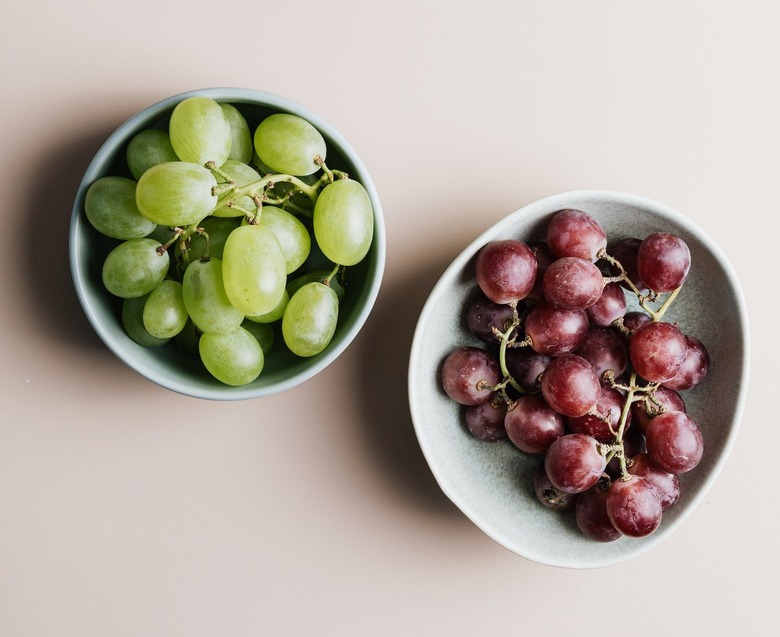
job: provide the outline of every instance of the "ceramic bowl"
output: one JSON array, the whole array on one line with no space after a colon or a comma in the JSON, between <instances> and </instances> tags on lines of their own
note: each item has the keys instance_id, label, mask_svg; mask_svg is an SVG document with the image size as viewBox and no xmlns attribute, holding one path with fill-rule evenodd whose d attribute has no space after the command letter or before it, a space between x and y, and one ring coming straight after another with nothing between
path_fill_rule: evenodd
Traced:
<instances>
[{"instance_id":1,"label":"ceramic bowl","mask_svg":"<svg viewBox=\"0 0 780 637\"><path fill-rule=\"evenodd\" d=\"M69 244L71 272L78 298L94 330L113 353L133 369L152 381L171 390L193 397L218 400L248 399L276 393L298 385L321 371L341 354L357 335L371 311L378 293L384 270L386 244L382 207L372 179L357 153L337 130L312 111L286 98L255 90L239 88L210 88L174 95L146 108L121 125L101 147L89 165L81 183L73 206ZM174 107L182 100L193 95L201 95L232 104L242 111L252 130L263 117L276 112L294 113L309 121L321 132L327 143L327 163L330 168L342 170L364 185L373 205L375 230L372 244L365 260L348 270L349 292L340 305L338 327L329 347L321 354L308 358L298 358L277 343L266 358L264 369L256 381L241 387L227 386L214 379L201 364L196 353L185 352L171 343L155 348L143 348L128 337L121 324L119 300L107 293L101 281L102 260L115 243L103 237L87 222L84 210L85 193L91 184L103 175L127 175L124 156L129 139L145 128L165 126Z\"/></svg>"},{"instance_id":2,"label":"ceramic bowl","mask_svg":"<svg viewBox=\"0 0 780 637\"><path fill-rule=\"evenodd\" d=\"M735 440L745 400L748 371L748 325L744 296L726 256L701 229L670 207L635 195L617 192L585 190L554 195L528 205L506 217L474 240L451 264L434 287L420 315L411 350L409 373L410 408L419 444L441 489L473 522L498 543L525 558L548 565L575 568L593 568L619 563L642 553L664 539L692 513L722 469ZM704 456L697 468L681 476L682 499L664 513L660 528L645 538L623 538L604 544L587 539L577 528L573 513L548 511L537 501L533 488L533 475L542 458L522 453L508 441L489 443L477 440L466 429L462 415L463 408L446 397L440 382L440 366L448 353L461 345L480 344L466 331L463 320L465 303L476 289L473 258L482 246L493 239L514 238L529 241L544 239L545 224L557 209L578 208L596 217L612 241L666 230L685 239L692 253L692 268L681 292L664 319L679 322L684 332L699 338L707 345L712 361L710 373L700 385L683 393L689 414L699 423L705 442Z\"/></svg>"}]
</instances>

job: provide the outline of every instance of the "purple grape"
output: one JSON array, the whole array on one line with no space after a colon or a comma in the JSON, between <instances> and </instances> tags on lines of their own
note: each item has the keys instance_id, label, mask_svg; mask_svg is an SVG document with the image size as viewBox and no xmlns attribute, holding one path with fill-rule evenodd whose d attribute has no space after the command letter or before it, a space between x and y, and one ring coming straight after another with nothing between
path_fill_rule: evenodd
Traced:
<instances>
[{"instance_id":1,"label":"purple grape","mask_svg":"<svg viewBox=\"0 0 780 637\"><path fill-rule=\"evenodd\" d=\"M609 251L610 256L619 262L625 271L627 276L640 293L646 293L648 290L639 274L637 266L637 256L642 240L637 238L631 237L619 241L614 244ZM621 273L617 267L610 265L610 272L613 276L617 276ZM624 288L631 289L624 281L619 284Z\"/></svg>"},{"instance_id":2,"label":"purple grape","mask_svg":"<svg viewBox=\"0 0 780 637\"><path fill-rule=\"evenodd\" d=\"M678 236L665 232L658 232L650 235L643 240L638 250L637 257L637 266L640 277L648 288L657 292L669 292L680 287L687 277L691 264L691 256L687 244Z\"/></svg>"},{"instance_id":3,"label":"purple grape","mask_svg":"<svg viewBox=\"0 0 780 637\"><path fill-rule=\"evenodd\" d=\"M478 339L489 344L496 344L500 342L500 338L494 333L493 329L497 328L501 332L505 332L512 323L514 316L513 310L509 305L494 303L483 292L479 291L469 300L465 313L466 325L469 331Z\"/></svg>"},{"instance_id":4,"label":"purple grape","mask_svg":"<svg viewBox=\"0 0 780 637\"><path fill-rule=\"evenodd\" d=\"M708 351L702 342L695 338L687 335L685 338L687 346L686 356L680 368L674 378L664 382L664 386L671 389L680 391L689 389L697 385L705 378L709 371L710 363L710 359Z\"/></svg>"},{"instance_id":5,"label":"purple grape","mask_svg":"<svg viewBox=\"0 0 780 637\"><path fill-rule=\"evenodd\" d=\"M604 286L604 278L598 267L588 260L577 257L564 257L558 259L549 265L543 277L542 288L546 301L555 307L569 310L584 309L594 304L601 296Z\"/></svg>"},{"instance_id":6,"label":"purple grape","mask_svg":"<svg viewBox=\"0 0 780 637\"><path fill-rule=\"evenodd\" d=\"M610 443L615 439L615 435L612 431L617 432L625 400L620 392L610 387L604 386L601 390L601 396L598 401L595 408L603 417L589 413L576 417L566 417L566 426L571 432L588 434L600 442ZM625 425L630 426L630 411Z\"/></svg>"},{"instance_id":7,"label":"purple grape","mask_svg":"<svg viewBox=\"0 0 780 637\"><path fill-rule=\"evenodd\" d=\"M601 387L598 377L589 363L579 356L572 354L555 357L542 374L541 387L543 397L550 406L564 416L575 417L584 415L595 407L601 396Z\"/></svg>"},{"instance_id":8,"label":"purple grape","mask_svg":"<svg viewBox=\"0 0 780 637\"><path fill-rule=\"evenodd\" d=\"M525 390L529 392L538 391L540 388L540 376L552 359L551 357L538 353L529 347L521 347L517 348L507 348L505 359L507 370L514 380Z\"/></svg>"},{"instance_id":9,"label":"purple grape","mask_svg":"<svg viewBox=\"0 0 780 637\"><path fill-rule=\"evenodd\" d=\"M563 492L553 486L548 477L544 468L544 463L541 463L537 469L534 478L534 491L540 503L547 508L553 510L562 510L569 509L575 502L578 496L574 494Z\"/></svg>"},{"instance_id":10,"label":"purple grape","mask_svg":"<svg viewBox=\"0 0 780 637\"><path fill-rule=\"evenodd\" d=\"M599 479L604 471L606 464L605 456L600 453L597 441L593 438L584 434L573 433L561 436L552 443L545 454L545 470L553 486L559 490L568 493L581 493L593 486Z\"/></svg>"},{"instance_id":11,"label":"purple grape","mask_svg":"<svg viewBox=\"0 0 780 637\"><path fill-rule=\"evenodd\" d=\"M520 398L511 409L507 411L504 424L508 438L521 450L530 454L537 454L545 452L554 441L564 433L564 421L562 416L554 410L538 395L527 395Z\"/></svg>"},{"instance_id":12,"label":"purple grape","mask_svg":"<svg viewBox=\"0 0 780 637\"><path fill-rule=\"evenodd\" d=\"M651 382L664 382L672 380L676 375L685 359L687 348L685 337L678 327L670 323L661 321L652 321L641 326L632 333L629 346L629 352L630 360L636 372L644 379Z\"/></svg>"},{"instance_id":13,"label":"purple grape","mask_svg":"<svg viewBox=\"0 0 780 637\"><path fill-rule=\"evenodd\" d=\"M569 310L557 309L543 302L533 307L526 317L524 325L525 333L531 340L531 347L538 353L549 356L555 356L570 353L579 345L588 333L588 317L584 310Z\"/></svg>"},{"instance_id":14,"label":"purple grape","mask_svg":"<svg viewBox=\"0 0 780 637\"><path fill-rule=\"evenodd\" d=\"M594 541L605 542L615 541L621 537L621 533L616 530L609 518L606 506L607 491L600 481L586 491L578 495L575 508L575 519L578 527L586 537Z\"/></svg>"},{"instance_id":15,"label":"purple grape","mask_svg":"<svg viewBox=\"0 0 780 637\"><path fill-rule=\"evenodd\" d=\"M626 314L627 305L625 293L618 283L610 282L605 285L601 294L597 301L586 308L586 312L592 325L607 327Z\"/></svg>"},{"instance_id":16,"label":"purple grape","mask_svg":"<svg viewBox=\"0 0 780 637\"><path fill-rule=\"evenodd\" d=\"M517 240L508 239L493 241L482 247L477 256L476 263L476 279L480 288L490 300L496 303L505 304L518 301L526 297L533 287L536 278L537 266L536 258L530 248L524 243Z\"/></svg>"},{"instance_id":17,"label":"purple grape","mask_svg":"<svg viewBox=\"0 0 780 637\"><path fill-rule=\"evenodd\" d=\"M631 475L627 480L620 479L613 482L609 489L606 499L607 512L610 520L615 528L624 535L631 537L644 537L656 530L660 524L662 516L662 506L658 495L652 484L645 478L635 475Z\"/></svg>"},{"instance_id":18,"label":"purple grape","mask_svg":"<svg viewBox=\"0 0 780 637\"><path fill-rule=\"evenodd\" d=\"M448 355L443 364L441 372L442 383L444 390L451 399L463 405L475 405L483 403L491 398L492 388L499 382L500 372L498 363L489 353L482 349L470 346L465 346L455 350Z\"/></svg>"},{"instance_id":19,"label":"purple grape","mask_svg":"<svg viewBox=\"0 0 780 637\"><path fill-rule=\"evenodd\" d=\"M643 325L652 321L651 317L647 313L639 311L630 311L625 314L623 318L623 325L631 334Z\"/></svg>"},{"instance_id":20,"label":"purple grape","mask_svg":"<svg viewBox=\"0 0 780 637\"><path fill-rule=\"evenodd\" d=\"M582 357L591 364L599 379L603 379L605 372L612 371L616 379L626 371L628 360L628 351L624 340L619 333L613 329L597 327L591 327L582 343L572 352Z\"/></svg>"},{"instance_id":21,"label":"purple grape","mask_svg":"<svg viewBox=\"0 0 780 637\"><path fill-rule=\"evenodd\" d=\"M505 403L495 405L489 400L478 405L468 406L465 410L465 418L466 424L470 432L478 439L487 442L495 442L507 439L507 435L504 422L507 411Z\"/></svg>"},{"instance_id":22,"label":"purple grape","mask_svg":"<svg viewBox=\"0 0 780 637\"><path fill-rule=\"evenodd\" d=\"M558 258L570 256L582 258L594 262L598 259L599 252L606 248L607 242L606 234L600 224L592 217L583 211L574 209L565 209L554 214L547 226L547 244L550 250Z\"/></svg>"},{"instance_id":23,"label":"purple grape","mask_svg":"<svg viewBox=\"0 0 780 637\"><path fill-rule=\"evenodd\" d=\"M665 472L679 475L689 471L696 467L702 458L704 449L702 434L696 422L689 416L681 411L663 413L652 419L647 428L646 434L647 454L654 465Z\"/></svg>"},{"instance_id":24,"label":"purple grape","mask_svg":"<svg viewBox=\"0 0 780 637\"><path fill-rule=\"evenodd\" d=\"M686 405L683 399L677 391L659 385L652 393L646 395L640 400L632 404L632 410L633 420L640 431L644 434L651 420L660 413L667 411L677 411L686 412Z\"/></svg>"},{"instance_id":25,"label":"purple grape","mask_svg":"<svg viewBox=\"0 0 780 637\"><path fill-rule=\"evenodd\" d=\"M657 493L661 503L662 510L666 510L675 504L680 499L680 481L677 475L665 472L654 466L647 453L639 453L631 457L632 462L628 468L629 473L643 477L651 483L655 489Z\"/></svg>"}]
</instances>

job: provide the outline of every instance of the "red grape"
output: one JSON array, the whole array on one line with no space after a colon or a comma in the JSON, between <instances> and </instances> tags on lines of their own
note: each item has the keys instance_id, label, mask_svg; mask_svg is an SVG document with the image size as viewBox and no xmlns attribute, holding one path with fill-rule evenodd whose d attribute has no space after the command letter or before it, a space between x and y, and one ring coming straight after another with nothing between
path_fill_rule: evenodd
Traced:
<instances>
[{"instance_id":1,"label":"red grape","mask_svg":"<svg viewBox=\"0 0 780 637\"><path fill-rule=\"evenodd\" d=\"M600 224L591 216L581 210L571 209L565 209L554 214L547 227L547 243L550 250L556 257L574 256L594 262L598 259L599 252L605 249L607 244L606 234Z\"/></svg>"},{"instance_id":2,"label":"red grape","mask_svg":"<svg viewBox=\"0 0 780 637\"><path fill-rule=\"evenodd\" d=\"M676 289L681 286L687 277L691 264L691 256L687 244L678 236L665 232L658 232L650 235L643 240L638 250L637 257L637 267L640 276L648 288L657 292L668 292Z\"/></svg>"},{"instance_id":3,"label":"red grape","mask_svg":"<svg viewBox=\"0 0 780 637\"><path fill-rule=\"evenodd\" d=\"M629 350L630 359L636 372L644 379L651 382L663 382L671 380L675 377L685 359L687 348L685 337L678 327L670 323L661 321L652 321L637 328L632 334L630 339Z\"/></svg>"},{"instance_id":4,"label":"red grape","mask_svg":"<svg viewBox=\"0 0 780 637\"><path fill-rule=\"evenodd\" d=\"M623 318L623 325L631 334L643 325L652 321L652 318L647 313L639 311L630 311L625 314Z\"/></svg>"},{"instance_id":5,"label":"red grape","mask_svg":"<svg viewBox=\"0 0 780 637\"><path fill-rule=\"evenodd\" d=\"M620 377L627 368L628 358L628 351L624 340L619 333L612 329L597 327L591 327L586 337L573 353L580 356L589 362L599 378L603 380L605 371L613 371L615 378Z\"/></svg>"},{"instance_id":6,"label":"red grape","mask_svg":"<svg viewBox=\"0 0 780 637\"><path fill-rule=\"evenodd\" d=\"M667 509L674 505L679 499L680 495L680 482L678 476L661 470L654 466L647 453L641 453L634 455L631 459L632 461L628 468L629 473L643 477L651 483L656 490L663 510Z\"/></svg>"},{"instance_id":7,"label":"red grape","mask_svg":"<svg viewBox=\"0 0 780 637\"><path fill-rule=\"evenodd\" d=\"M441 372L441 377L444 390L451 399L461 404L468 405L476 405L487 401L491 396L492 392L491 388L499 383L500 371L499 366L495 359L484 350L469 345L455 350L448 355L443 364Z\"/></svg>"},{"instance_id":8,"label":"red grape","mask_svg":"<svg viewBox=\"0 0 780 637\"><path fill-rule=\"evenodd\" d=\"M490 242L479 251L476 261L476 277L478 285L488 298L496 303L505 304L517 301L526 297L533 287L536 278L537 264L535 255L525 243L518 240L509 239Z\"/></svg>"},{"instance_id":9,"label":"red grape","mask_svg":"<svg viewBox=\"0 0 780 637\"><path fill-rule=\"evenodd\" d=\"M578 495L575 507L575 519L578 526L584 535L590 539L601 542L610 542L621 538L621 533L616 530L609 518L606 506L607 491L599 481L588 490Z\"/></svg>"},{"instance_id":10,"label":"red grape","mask_svg":"<svg viewBox=\"0 0 780 637\"><path fill-rule=\"evenodd\" d=\"M708 351L702 342L695 338L687 335L685 338L687 346L686 356L679 370L673 379L663 382L665 386L674 390L687 390L697 385L705 378L709 371L710 363L710 359Z\"/></svg>"},{"instance_id":11,"label":"red grape","mask_svg":"<svg viewBox=\"0 0 780 637\"><path fill-rule=\"evenodd\" d=\"M481 341L491 344L496 344L501 340L493 331L494 327L502 332L506 331L512 323L514 316L513 310L509 305L492 302L483 292L479 291L469 301L465 313L466 325L470 332Z\"/></svg>"},{"instance_id":12,"label":"red grape","mask_svg":"<svg viewBox=\"0 0 780 637\"><path fill-rule=\"evenodd\" d=\"M543 397L551 407L563 415L573 417L584 415L595 407L601 396L601 387L598 377L589 363L578 355L569 354L554 358L543 373L541 380L541 388Z\"/></svg>"},{"instance_id":13,"label":"red grape","mask_svg":"<svg viewBox=\"0 0 780 637\"><path fill-rule=\"evenodd\" d=\"M545 470L553 486L561 491L569 493L580 493L587 490L597 482L604 471L606 464L605 456L600 453L597 440L585 434L573 433L561 436L552 443L545 454Z\"/></svg>"},{"instance_id":14,"label":"red grape","mask_svg":"<svg viewBox=\"0 0 780 637\"><path fill-rule=\"evenodd\" d=\"M601 294L595 303L585 308L592 325L607 327L626 314L627 304L625 293L618 283L610 282L605 285Z\"/></svg>"},{"instance_id":15,"label":"red grape","mask_svg":"<svg viewBox=\"0 0 780 637\"><path fill-rule=\"evenodd\" d=\"M552 359L551 357L538 353L529 347L507 348L505 359L507 370L514 380L525 390L531 392L536 391L540 389L540 377L542 373Z\"/></svg>"},{"instance_id":16,"label":"red grape","mask_svg":"<svg viewBox=\"0 0 780 637\"><path fill-rule=\"evenodd\" d=\"M566 422L568 430L572 432L588 434L600 442L610 443L614 440L619 424L625 399L621 393L615 389L606 386L601 389L601 395L595 408L601 416L594 414L588 413L578 417L567 417ZM626 426L630 425L630 411L629 413Z\"/></svg>"},{"instance_id":17,"label":"red grape","mask_svg":"<svg viewBox=\"0 0 780 637\"><path fill-rule=\"evenodd\" d=\"M633 420L640 431L644 434L651 420L660 413L668 411L677 411L686 412L686 406L684 400L680 394L674 390L669 389L663 386L658 386L651 394L646 395L640 400L632 404L632 410Z\"/></svg>"},{"instance_id":18,"label":"red grape","mask_svg":"<svg viewBox=\"0 0 780 637\"><path fill-rule=\"evenodd\" d=\"M655 489L649 481L641 476L631 475L627 480L620 479L613 482L609 489L606 499L607 512L610 520L615 528L624 535L631 537L641 537L646 536L653 532L660 524L662 516L662 508L660 499Z\"/></svg>"},{"instance_id":19,"label":"red grape","mask_svg":"<svg viewBox=\"0 0 780 637\"><path fill-rule=\"evenodd\" d=\"M465 418L466 424L469 430L474 436L480 440L488 442L495 442L506 439L507 435L504 423L505 416L507 412L507 408L505 404L494 405L492 401L489 400L478 405L469 406L465 410Z\"/></svg>"},{"instance_id":20,"label":"red grape","mask_svg":"<svg viewBox=\"0 0 780 637\"><path fill-rule=\"evenodd\" d=\"M545 303L541 303L533 307L526 317L524 325L526 334L531 340L531 347L538 353L549 356L555 356L572 352L588 334L588 318L584 310L569 310L557 309Z\"/></svg>"},{"instance_id":21,"label":"red grape","mask_svg":"<svg viewBox=\"0 0 780 637\"><path fill-rule=\"evenodd\" d=\"M557 510L564 510L570 508L574 503L578 496L574 494L563 492L553 486L547 475L544 466L542 462L537 469L534 478L534 491L540 503L548 509Z\"/></svg>"},{"instance_id":22,"label":"red grape","mask_svg":"<svg viewBox=\"0 0 780 637\"><path fill-rule=\"evenodd\" d=\"M594 304L601 296L604 286L604 278L600 270L591 261L575 257L563 257L550 264L543 277L542 288L546 301L556 307L569 310L584 309Z\"/></svg>"},{"instance_id":23,"label":"red grape","mask_svg":"<svg viewBox=\"0 0 780 637\"><path fill-rule=\"evenodd\" d=\"M521 450L530 454L536 454L545 452L555 439L564 434L564 424L563 417L549 406L539 395L527 395L520 398L512 408L507 411L504 423L507 435L512 442Z\"/></svg>"},{"instance_id":24,"label":"red grape","mask_svg":"<svg viewBox=\"0 0 780 637\"><path fill-rule=\"evenodd\" d=\"M681 474L691 470L698 465L703 455L704 448L702 434L696 422L685 413L677 411L663 413L653 418L647 428L646 435L647 452L652 463L660 469L668 473Z\"/></svg>"},{"instance_id":25,"label":"red grape","mask_svg":"<svg viewBox=\"0 0 780 637\"><path fill-rule=\"evenodd\" d=\"M628 278L634 285L640 293L646 293L648 290L639 274L637 266L637 253L643 240L632 237L618 241L610 249L609 254L621 264ZM617 276L621 273L618 268L614 266L610 266L610 271L613 276ZM625 282L621 282L621 286L625 288L630 288Z\"/></svg>"}]
</instances>

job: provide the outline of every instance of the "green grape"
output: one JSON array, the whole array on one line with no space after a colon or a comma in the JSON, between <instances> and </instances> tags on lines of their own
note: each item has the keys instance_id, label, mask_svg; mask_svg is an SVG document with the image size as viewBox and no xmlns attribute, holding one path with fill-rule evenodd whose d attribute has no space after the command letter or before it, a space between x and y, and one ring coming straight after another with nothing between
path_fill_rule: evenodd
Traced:
<instances>
[{"instance_id":1,"label":"green grape","mask_svg":"<svg viewBox=\"0 0 780 637\"><path fill-rule=\"evenodd\" d=\"M289 301L290 296L286 288L283 293L282 298L275 308L269 312L261 315L251 316L246 316L246 319L255 323L265 324L272 323L281 319Z\"/></svg>"},{"instance_id":2,"label":"green grape","mask_svg":"<svg viewBox=\"0 0 780 637\"><path fill-rule=\"evenodd\" d=\"M316 282L322 283L331 273L329 270L319 269L301 275L291 280L287 285L286 290L291 298L296 292L307 283ZM343 300L345 293L345 289L338 280L338 276L333 276L329 282L329 287L335 291L339 301Z\"/></svg>"},{"instance_id":3,"label":"green grape","mask_svg":"<svg viewBox=\"0 0 780 637\"><path fill-rule=\"evenodd\" d=\"M217 166L221 166L228 158L230 154L232 133L231 128L223 110L217 102L207 97L197 96L185 99L175 107L170 117L169 130L171 144L178 157L183 161L203 166L208 162L213 162Z\"/></svg>"},{"instance_id":4,"label":"green grape","mask_svg":"<svg viewBox=\"0 0 780 637\"><path fill-rule=\"evenodd\" d=\"M269 229L255 225L246 225L238 228L231 233L226 242L223 254L223 270L225 291L233 306L245 315L255 316L264 314L274 309L282 298L286 283L286 263L279 244L274 235Z\"/></svg>"},{"instance_id":5,"label":"green grape","mask_svg":"<svg viewBox=\"0 0 780 637\"><path fill-rule=\"evenodd\" d=\"M158 129L146 129L135 135L129 143L126 152L126 159L130 172L137 181L147 169L157 164L179 160L172 147L168 133Z\"/></svg>"},{"instance_id":6,"label":"green grape","mask_svg":"<svg viewBox=\"0 0 780 637\"><path fill-rule=\"evenodd\" d=\"M149 294L139 297L124 299L122 303L121 314L122 323L125 330L132 340L145 347L157 347L168 342L168 338L158 338L150 334L144 325L143 318L143 312Z\"/></svg>"},{"instance_id":7,"label":"green grape","mask_svg":"<svg viewBox=\"0 0 780 637\"><path fill-rule=\"evenodd\" d=\"M373 238L373 212L370 199L365 189L359 182L349 179L342 179L327 185L321 192L315 204L313 219L314 237L327 258L338 264L348 266L360 262L367 254Z\"/></svg>"},{"instance_id":8,"label":"green grape","mask_svg":"<svg viewBox=\"0 0 780 637\"><path fill-rule=\"evenodd\" d=\"M264 367L264 355L263 350L259 343L250 332L240 326L229 332L223 333L204 333L199 342L199 350L201 358L207 370L216 378L227 385L236 386L246 385L258 377Z\"/></svg>"},{"instance_id":9,"label":"green grape","mask_svg":"<svg viewBox=\"0 0 780 637\"><path fill-rule=\"evenodd\" d=\"M143 322L146 329L152 336L165 339L174 337L184 328L189 318L183 301L182 286L178 281L168 279L164 281L150 293L143 311Z\"/></svg>"},{"instance_id":10,"label":"green grape","mask_svg":"<svg viewBox=\"0 0 780 637\"><path fill-rule=\"evenodd\" d=\"M271 323L257 323L250 320L246 320L242 323L242 327L252 334L258 342L263 350L264 354L268 354L273 348L276 339L274 327Z\"/></svg>"},{"instance_id":11,"label":"green grape","mask_svg":"<svg viewBox=\"0 0 780 637\"><path fill-rule=\"evenodd\" d=\"M270 229L274 234L281 247L286 263L286 273L290 274L296 270L307 260L311 247L311 238L309 232L301 221L289 212L273 206L263 206L257 225Z\"/></svg>"},{"instance_id":12,"label":"green grape","mask_svg":"<svg viewBox=\"0 0 780 637\"><path fill-rule=\"evenodd\" d=\"M85 210L88 221L100 232L109 237L122 240L145 237L156 229L156 224L145 217L140 213L136 204L136 182L124 177L108 176L97 179L88 189L85 196Z\"/></svg>"},{"instance_id":13,"label":"green grape","mask_svg":"<svg viewBox=\"0 0 780 637\"><path fill-rule=\"evenodd\" d=\"M154 230L147 234L146 238L154 239L155 240L162 244L168 243L174 236L173 231L168 226L155 225Z\"/></svg>"},{"instance_id":14,"label":"green grape","mask_svg":"<svg viewBox=\"0 0 780 637\"><path fill-rule=\"evenodd\" d=\"M248 163L252 160L253 148L252 136L246 120L239 110L231 104L225 103L220 104L231 130L231 147L229 158L244 163Z\"/></svg>"},{"instance_id":15,"label":"green grape","mask_svg":"<svg viewBox=\"0 0 780 637\"><path fill-rule=\"evenodd\" d=\"M125 241L114 248L105 259L102 270L102 280L107 290L116 296L123 298L139 297L148 294L164 280L169 268L170 258L167 252L157 253L162 244L152 239L144 238L138 238Z\"/></svg>"},{"instance_id":16,"label":"green grape","mask_svg":"<svg viewBox=\"0 0 780 637\"><path fill-rule=\"evenodd\" d=\"M239 226L239 220L232 218L227 218L207 217L198 225L205 231L208 236L208 240L203 236L199 234L192 235L188 240L188 258L190 263L204 256L208 244L209 250L209 256L215 258L222 258L223 254L224 245L230 233ZM179 255L181 252L181 247L177 244L176 250Z\"/></svg>"},{"instance_id":17,"label":"green grape","mask_svg":"<svg viewBox=\"0 0 780 637\"><path fill-rule=\"evenodd\" d=\"M335 332L338 316L338 299L335 291L328 286L317 282L304 284L291 298L282 319L282 333L286 345L294 354L303 357L313 356L323 351L330 342Z\"/></svg>"},{"instance_id":18,"label":"green grape","mask_svg":"<svg viewBox=\"0 0 780 637\"><path fill-rule=\"evenodd\" d=\"M257 128L254 135L254 147L262 163L269 167L274 172L302 176L312 174L320 168L320 163L326 159L326 143L318 130L307 121L297 116L283 113L278 113L269 116L263 120Z\"/></svg>"},{"instance_id":19,"label":"green grape","mask_svg":"<svg viewBox=\"0 0 780 637\"><path fill-rule=\"evenodd\" d=\"M250 165L235 160L229 159L219 169L234 180L238 186L244 186L260 181L261 177ZM221 199L219 204L212 213L216 217L237 217L244 216L245 212L226 206L229 201L234 200L238 205L247 210L254 211L256 207L251 197L245 195L237 197L230 192ZM224 183L223 178L218 178L218 183Z\"/></svg>"},{"instance_id":20,"label":"green grape","mask_svg":"<svg viewBox=\"0 0 780 637\"><path fill-rule=\"evenodd\" d=\"M186 226L201 221L214 209L218 200L212 189L218 184L210 171L200 166L185 162L166 162L149 168L141 177L136 188L136 202L142 215L153 222L167 227Z\"/></svg>"},{"instance_id":21,"label":"green grape","mask_svg":"<svg viewBox=\"0 0 780 637\"><path fill-rule=\"evenodd\" d=\"M222 273L223 265L220 259L213 258L207 261L199 260L191 263L185 271L182 282L183 301L186 309L195 326L204 333L226 333L232 331L242 323L244 315L231 304L225 292Z\"/></svg>"}]
</instances>

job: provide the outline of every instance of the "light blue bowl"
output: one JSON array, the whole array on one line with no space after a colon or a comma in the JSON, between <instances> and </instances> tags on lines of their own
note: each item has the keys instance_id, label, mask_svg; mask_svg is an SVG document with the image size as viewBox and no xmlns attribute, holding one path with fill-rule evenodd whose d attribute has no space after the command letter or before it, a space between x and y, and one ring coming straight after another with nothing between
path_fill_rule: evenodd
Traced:
<instances>
[{"instance_id":1,"label":"light blue bowl","mask_svg":"<svg viewBox=\"0 0 780 637\"><path fill-rule=\"evenodd\" d=\"M575 568L601 567L625 561L645 551L669 536L695 509L723 467L736 438L745 401L749 366L748 322L745 301L735 273L722 250L696 225L668 206L636 195L610 191L586 190L559 194L532 203L509 215L474 240L451 264L433 289L421 313L412 344L409 372L410 408L418 441L433 473L444 493L484 532L505 547L526 558L548 565ZM476 289L473 259L481 247L491 240L509 238L531 241L544 239L545 224L556 210L574 207L588 212L602 224L611 242L627 237L642 237L659 230L678 234L690 245L693 266L679 296L664 319L679 322L683 331L705 342L712 359L710 374L699 386L682 393L689 413L702 429L705 449L700 466L681 476L682 498L664 514L660 529L643 539L624 538L604 544L587 539L578 529L570 512L547 511L536 499L532 478L541 458L522 453L509 442L489 443L478 441L465 428L461 407L447 397L440 384L440 367L445 356L459 345L479 343L463 328L464 305Z\"/></svg>"},{"instance_id":2,"label":"light blue bowl","mask_svg":"<svg viewBox=\"0 0 780 637\"><path fill-rule=\"evenodd\" d=\"M70 231L70 263L74 285L85 314L98 335L114 354L133 369L155 383L178 393L203 399L226 400L248 399L276 393L293 387L312 377L336 359L354 339L364 324L372 309L379 291L385 265L386 247L384 219L378 194L367 169L355 151L336 129L310 110L286 98L260 91L241 88L208 88L171 96L141 111L122 124L106 141L92 160L81 182L73 207ZM323 135L328 146L327 163L330 168L344 170L366 188L373 206L375 226L373 242L366 258L359 264L348 269L348 292L340 306L338 327L329 347L319 355L309 358L295 357L279 341L267 357L264 370L254 382L242 387L230 387L214 379L201 364L196 354L185 352L172 343L156 348L144 348L128 337L121 324L120 302L106 291L100 278L103 258L115 243L99 234L87 220L84 211L85 194L90 185L100 177L115 174L125 174L124 160L127 143L136 133L146 128L165 126L174 107L182 100L193 95L208 96L218 101L231 103L244 113L251 126L267 115L276 112L297 114L312 123Z\"/></svg>"}]
</instances>

